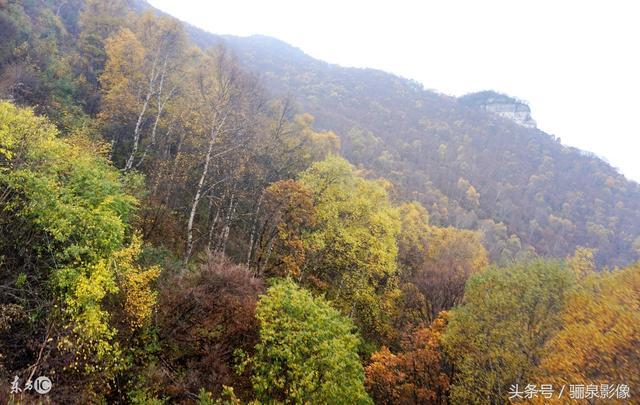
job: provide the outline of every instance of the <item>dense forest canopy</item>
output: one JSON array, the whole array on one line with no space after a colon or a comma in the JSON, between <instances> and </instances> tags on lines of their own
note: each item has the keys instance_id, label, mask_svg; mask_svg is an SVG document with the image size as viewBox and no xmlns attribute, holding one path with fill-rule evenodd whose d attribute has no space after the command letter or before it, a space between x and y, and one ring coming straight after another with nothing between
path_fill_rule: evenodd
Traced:
<instances>
[{"instance_id":1,"label":"dense forest canopy","mask_svg":"<svg viewBox=\"0 0 640 405\"><path fill-rule=\"evenodd\" d=\"M494 92L482 92L457 99L426 90L418 83L371 69L343 68L313 59L299 50L272 38L259 36L245 38L216 36L192 29L192 36L202 44L225 42L238 53L239 59L249 70L261 75L263 82L275 94L294 94L300 107L315 116L317 126L341 134L343 153L351 162L368 171L370 176L383 176L396 184L399 198L419 200L430 212L433 223L480 230L485 233L485 242L493 260L506 261L534 252L539 255L565 257L577 246L586 246L597 250L596 259L599 265L626 265L638 259L640 240L640 185L627 179L607 163L596 156L561 144L559 139L534 128L526 128L476 107L479 100L486 100L488 95L526 106L523 102Z\"/></svg>"},{"instance_id":2,"label":"dense forest canopy","mask_svg":"<svg viewBox=\"0 0 640 405\"><path fill-rule=\"evenodd\" d=\"M640 252L640 187L598 158L564 146L555 137L508 120L477 106L484 94L457 99L425 90L419 84L371 69L347 69L320 62L275 39L220 37L197 30L136 0L0 0L0 361L0 403L255 404L501 404L511 400L517 387L582 384L622 399L634 398L640 382L640 266L634 263ZM44 394L34 380L49 377L52 391Z\"/></svg>"}]
</instances>

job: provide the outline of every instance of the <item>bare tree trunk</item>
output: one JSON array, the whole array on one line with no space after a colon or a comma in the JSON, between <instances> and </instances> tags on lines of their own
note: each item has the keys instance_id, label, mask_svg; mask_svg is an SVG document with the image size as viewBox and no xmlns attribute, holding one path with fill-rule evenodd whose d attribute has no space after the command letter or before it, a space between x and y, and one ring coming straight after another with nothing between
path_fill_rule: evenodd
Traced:
<instances>
[{"instance_id":1,"label":"bare tree trunk","mask_svg":"<svg viewBox=\"0 0 640 405\"><path fill-rule=\"evenodd\" d=\"M108 157L108 160L113 162L113 159L115 151L116 141L116 137L114 137L111 142L110 145L110 149Z\"/></svg>"},{"instance_id":2,"label":"bare tree trunk","mask_svg":"<svg viewBox=\"0 0 640 405\"><path fill-rule=\"evenodd\" d=\"M260 264L259 262L258 271L258 276L262 278L264 271L264 267L266 266L270 259L272 252L273 246L273 242L274 238L270 239L268 243L267 252L264 259Z\"/></svg>"},{"instance_id":3,"label":"bare tree trunk","mask_svg":"<svg viewBox=\"0 0 640 405\"><path fill-rule=\"evenodd\" d=\"M159 51L155 57L153 63L146 95L134 129L134 136L132 150L124 168L125 173L132 168L135 156L137 152L141 136L141 132L142 122L147 110L149 102L154 93L155 84L158 74L156 73L156 69L158 61Z\"/></svg>"},{"instance_id":4,"label":"bare tree trunk","mask_svg":"<svg viewBox=\"0 0 640 405\"><path fill-rule=\"evenodd\" d=\"M207 177L213 152L213 148L219 132L224 124L228 115L227 113L222 119L218 125L214 125L211 131L208 148L205 158L203 169L195 193L191 208L187 228L187 244L184 261L185 267L187 265L193 249L193 225L197 209L202 196L202 193L206 177Z\"/></svg>"},{"instance_id":5,"label":"bare tree trunk","mask_svg":"<svg viewBox=\"0 0 640 405\"><path fill-rule=\"evenodd\" d=\"M178 141L178 145L177 145L175 158L174 158L170 176L169 175L168 187L165 191L165 196L164 205L169 206L169 202L173 188L175 178L180 157L185 136L184 132L182 130Z\"/></svg>"},{"instance_id":6,"label":"bare tree trunk","mask_svg":"<svg viewBox=\"0 0 640 405\"><path fill-rule=\"evenodd\" d=\"M203 169L199 180L191 207L187 228L187 247L184 260L185 267L187 265L193 248L193 225L197 208L201 198L201 194L204 183L207 176L216 135L215 131L212 131Z\"/></svg>"},{"instance_id":7,"label":"bare tree trunk","mask_svg":"<svg viewBox=\"0 0 640 405\"><path fill-rule=\"evenodd\" d=\"M210 224L209 229L207 240L207 250L212 252L212 244L213 246L213 250L217 250L217 245L213 243L214 239L214 232L217 224L220 217L222 203L221 204L216 206L216 213L213 220ZM217 182L212 186L211 186L207 192L210 193L211 191L219 182ZM223 202L225 199L227 194L226 189L221 200ZM211 196L210 198L211 205L213 200Z\"/></svg>"},{"instance_id":8,"label":"bare tree trunk","mask_svg":"<svg viewBox=\"0 0 640 405\"><path fill-rule=\"evenodd\" d=\"M156 115L153 126L151 131L150 140L136 166L136 168L142 164L150 150L155 147L157 140L157 130L160 119L165 109L166 105L174 95L176 91L176 85L171 89L164 100L162 100L162 92L166 69L166 59L164 68L163 66L163 72L160 81L156 104ZM166 137L170 134L172 122L169 127L165 136Z\"/></svg>"},{"instance_id":9,"label":"bare tree trunk","mask_svg":"<svg viewBox=\"0 0 640 405\"><path fill-rule=\"evenodd\" d=\"M220 212L220 207L217 207L215 216L212 222L211 222L208 235L207 250L211 251L211 247L213 239L213 234L219 218Z\"/></svg>"},{"instance_id":10,"label":"bare tree trunk","mask_svg":"<svg viewBox=\"0 0 640 405\"><path fill-rule=\"evenodd\" d=\"M258 198L257 206L252 223L249 245L247 255L246 261L246 265L249 266L252 257L254 245L256 229L259 215L264 195L264 190L260 195L259 200Z\"/></svg>"},{"instance_id":11,"label":"bare tree trunk","mask_svg":"<svg viewBox=\"0 0 640 405\"><path fill-rule=\"evenodd\" d=\"M146 112L147 107L150 99L150 94L148 94L144 101L143 106L139 115L134 131L134 136L132 150L129 157L126 162L124 170L125 172L130 170L133 164L134 158L137 152L140 139L141 131L141 126L142 120Z\"/></svg>"},{"instance_id":12,"label":"bare tree trunk","mask_svg":"<svg viewBox=\"0 0 640 405\"><path fill-rule=\"evenodd\" d=\"M233 219L237 205L237 201L235 199L235 194L236 193L232 194L228 213L222 237L221 248L220 250L223 255L225 254L226 248L227 243L230 231L231 222Z\"/></svg>"}]
</instances>

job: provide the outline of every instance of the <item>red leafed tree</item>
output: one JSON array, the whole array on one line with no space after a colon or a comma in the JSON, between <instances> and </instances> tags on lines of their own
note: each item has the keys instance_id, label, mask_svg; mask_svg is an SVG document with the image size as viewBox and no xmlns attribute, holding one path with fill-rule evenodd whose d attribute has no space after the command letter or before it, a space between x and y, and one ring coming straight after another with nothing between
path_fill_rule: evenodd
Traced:
<instances>
[{"instance_id":1,"label":"red leafed tree","mask_svg":"<svg viewBox=\"0 0 640 405\"><path fill-rule=\"evenodd\" d=\"M244 266L234 264L220 256L211 256L198 270L174 277L161 289L158 308L159 337L161 348L159 355L162 368L154 374L155 387L160 387L162 396L168 396L175 402L179 402L198 393L200 387L218 395L223 385L232 386L240 396L251 391L247 376L239 376L234 369L234 351L238 348L250 353L258 338L258 325L255 315L255 311L258 295L264 291L263 283Z\"/></svg>"}]
</instances>

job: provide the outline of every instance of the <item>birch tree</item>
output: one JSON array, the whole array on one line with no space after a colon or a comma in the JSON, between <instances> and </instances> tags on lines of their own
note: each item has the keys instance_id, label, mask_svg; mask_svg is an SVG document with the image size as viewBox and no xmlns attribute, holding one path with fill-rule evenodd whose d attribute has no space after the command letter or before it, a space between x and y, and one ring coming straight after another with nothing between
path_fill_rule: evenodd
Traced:
<instances>
[{"instance_id":1,"label":"birch tree","mask_svg":"<svg viewBox=\"0 0 640 405\"><path fill-rule=\"evenodd\" d=\"M199 108L202 114L203 132L207 140L188 215L186 245L184 263L187 264L194 248L194 227L198 208L202 200L217 183L210 181L209 176L213 160L241 148L248 134L247 121L249 117L242 113L247 111L247 100L251 98L251 93L247 93L240 70L232 57L222 46L203 55L196 72L195 84L198 90ZM226 221L230 221L233 211L233 201L226 214Z\"/></svg>"},{"instance_id":2,"label":"birch tree","mask_svg":"<svg viewBox=\"0 0 640 405\"><path fill-rule=\"evenodd\" d=\"M100 117L117 131L112 140L114 149L120 141L126 141L126 149L122 152L124 159L123 171L128 171L141 164L151 148L156 145L160 123L165 115L168 103L174 99L178 91L184 54L184 32L179 23L169 18L158 17L146 12L136 24L135 32L127 28L122 29L107 39L105 47L107 59L104 70L100 78L103 94L103 104ZM140 157L140 148L146 131L149 143ZM120 133L131 133L130 137L120 138Z\"/></svg>"}]
</instances>

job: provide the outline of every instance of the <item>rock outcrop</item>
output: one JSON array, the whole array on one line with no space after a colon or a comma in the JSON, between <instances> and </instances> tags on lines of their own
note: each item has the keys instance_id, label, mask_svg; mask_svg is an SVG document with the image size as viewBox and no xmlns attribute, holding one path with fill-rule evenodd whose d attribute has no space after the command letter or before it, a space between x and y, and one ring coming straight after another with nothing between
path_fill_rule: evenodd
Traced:
<instances>
[{"instance_id":1,"label":"rock outcrop","mask_svg":"<svg viewBox=\"0 0 640 405\"><path fill-rule=\"evenodd\" d=\"M536 122L531 116L531 112L530 108L525 102L509 96L492 91L483 91L466 95L459 98L460 102L466 105L478 107L484 110L511 120L524 127L531 128L536 128Z\"/></svg>"}]
</instances>

